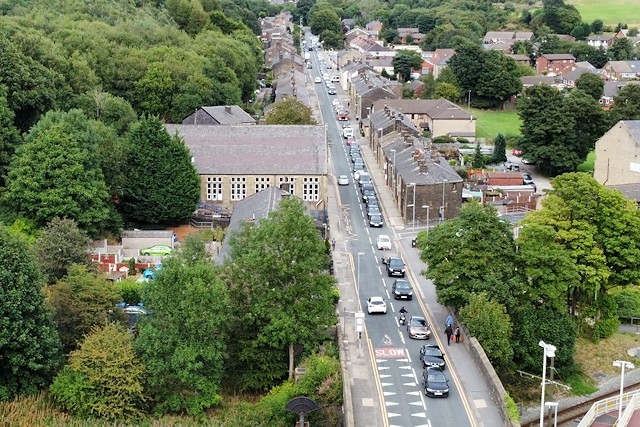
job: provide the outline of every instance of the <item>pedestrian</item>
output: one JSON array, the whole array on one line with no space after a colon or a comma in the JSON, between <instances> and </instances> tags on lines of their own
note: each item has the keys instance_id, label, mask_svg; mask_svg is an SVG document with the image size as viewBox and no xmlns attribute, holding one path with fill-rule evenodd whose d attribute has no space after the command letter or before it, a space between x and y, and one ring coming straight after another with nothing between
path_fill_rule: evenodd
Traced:
<instances>
[{"instance_id":1,"label":"pedestrian","mask_svg":"<svg viewBox=\"0 0 640 427\"><path fill-rule=\"evenodd\" d=\"M446 318L445 326L452 326L454 321L454 320L452 315L448 315L447 320Z\"/></svg>"},{"instance_id":2,"label":"pedestrian","mask_svg":"<svg viewBox=\"0 0 640 427\"><path fill-rule=\"evenodd\" d=\"M461 328L457 327L454 332L455 338L456 343L460 343L460 329Z\"/></svg>"},{"instance_id":3,"label":"pedestrian","mask_svg":"<svg viewBox=\"0 0 640 427\"><path fill-rule=\"evenodd\" d=\"M448 324L445 330L445 333L447 337L447 341L449 347L450 345L450 341L453 334L452 326Z\"/></svg>"},{"instance_id":4,"label":"pedestrian","mask_svg":"<svg viewBox=\"0 0 640 427\"><path fill-rule=\"evenodd\" d=\"M335 251L336 244L336 240L334 237L332 240L332 250Z\"/></svg>"}]
</instances>

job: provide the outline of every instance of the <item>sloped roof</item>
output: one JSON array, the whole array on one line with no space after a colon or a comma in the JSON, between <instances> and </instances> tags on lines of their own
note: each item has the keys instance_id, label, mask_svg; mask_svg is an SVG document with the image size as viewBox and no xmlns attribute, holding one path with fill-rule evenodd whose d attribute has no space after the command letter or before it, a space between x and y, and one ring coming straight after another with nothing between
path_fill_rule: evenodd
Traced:
<instances>
[{"instance_id":1,"label":"sloped roof","mask_svg":"<svg viewBox=\"0 0 640 427\"><path fill-rule=\"evenodd\" d=\"M176 133L181 136L194 159L194 166L200 175L261 175L276 174L323 175L327 174L327 147L325 129L323 125L269 125L259 126L173 125L165 125L168 132L172 135Z\"/></svg>"},{"instance_id":2,"label":"sloped roof","mask_svg":"<svg viewBox=\"0 0 640 427\"><path fill-rule=\"evenodd\" d=\"M544 57L545 59L554 61L555 60L574 60L575 62L575 57L571 54L565 54L561 53L559 54L546 54L540 55L540 57Z\"/></svg>"},{"instance_id":3,"label":"sloped roof","mask_svg":"<svg viewBox=\"0 0 640 427\"><path fill-rule=\"evenodd\" d=\"M372 110L377 111L383 109L385 105L389 108L407 114L427 114L431 119L462 120L472 120L473 116L455 104L443 98L438 99L395 99L376 101Z\"/></svg>"},{"instance_id":4,"label":"sloped roof","mask_svg":"<svg viewBox=\"0 0 640 427\"><path fill-rule=\"evenodd\" d=\"M640 73L640 61L636 60L632 60L630 61L610 61L606 64L606 68L610 68L617 73Z\"/></svg>"},{"instance_id":5,"label":"sloped roof","mask_svg":"<svg viewBox=\"0 0 640 427\"><path fill-rule=\"evenodd\" d=\"M203 111L211 117L221 125L237 124L241 124L245 123L250 124L255 124L256 120L250 115L237 105L233 105L229 106L206 106L199 109Z\"/></svg>"}]
</instances>

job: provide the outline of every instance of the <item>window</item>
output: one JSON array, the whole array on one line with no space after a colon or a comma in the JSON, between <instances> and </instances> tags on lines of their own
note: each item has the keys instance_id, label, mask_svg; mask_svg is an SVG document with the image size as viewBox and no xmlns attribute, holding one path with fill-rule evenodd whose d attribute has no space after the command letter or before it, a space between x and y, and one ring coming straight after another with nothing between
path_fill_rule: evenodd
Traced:
<instances>
[{"instance_id":1,"label":"window","mask_svg":"<svg viewBox=\"0 0 640 427\"><path fill-rule=\"evenodd\" d=\"M243 200L246 196L246 178L242 177L231 177L231 200Z\"/></svg>"},{"instance_id":2,"label":"window","mask_svg":"<svg viewBox=\"0 0 640 427\"><path fill-rule=\"evenodd\" d=\"M207 177L206 200L219 201L223 200L222 185L222 177Z\"/></svg>"},{"instance_id":3,"label":"window","mask_svg":"<svg viewBox=\"0 0 640 427\"><path fill-rule=\"evenodd\" d=\"M279 177L279 188L292 194L294 193L295 189L294 184L295 178L293 177L288 177L284 176L286 177Z\"/></svg>"},{"instance_id":4,"label":"window","mask_svg":"<svg viewBox=\"0 0 640 427\"><path fill-rule=\"evenodd\" d=\"M303 201L319 201L319 188L320 186L318 177L309 177L303 179Z\"/></svg>"},{"instance_id":5,"label":"window","mask_svg":"<svg viewBox=\"0 0 640 427\"><path fill-rule=\"evenodd\" d=\"M255 180L255 193L256 193L270 187L271 183L271 178L269 177L256 177Z\"/></svg>"}]
</instances>

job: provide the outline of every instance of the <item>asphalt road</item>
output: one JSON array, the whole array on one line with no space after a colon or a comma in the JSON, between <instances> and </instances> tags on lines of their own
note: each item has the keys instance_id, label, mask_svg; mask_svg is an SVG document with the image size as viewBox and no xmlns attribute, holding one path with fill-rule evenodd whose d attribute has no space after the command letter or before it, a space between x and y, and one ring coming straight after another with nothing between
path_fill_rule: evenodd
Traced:
<instances>
[{"instance_id":1,"label":"asphalt road","mask_svg":"<svg viewBox=\"0 0 640 427\"><path fill-rule=\"evenodd\" d=\"M371 296L383 296L387 301L388 311L386 315L365 315L365 332L362 345L371 352L374 363L375 380L383 402L383 410L387 426L441 426L446 425L464 427L473 425L462 397L458 391L461 383L457 374L448 367L444 372L450 383L450 397L442 399L425 397L422 385L422 364L419 358L419 348L426 343L438 343L446 355L447 349L446 338L442 333L443 325L431 325L433 337L426 341L409 340L406 328L398 325L398 311L402 305L409 311L408 316L415 315L427 317L426 310L415 286L411 273L405 277L414 285L414 297L412 301L396 301L391 298L391 287L394 279L387 277L386 270L380 260L382 253L375 248L377 235L386 234L393 238L394 232L385 226L381 229L369 228L357 186L353 181L348 149L341 135L341 126L338 122L331 103L334 96L328 96L324 83L314 84L322 116L329 136L331 161L334 175L349 175L350 184L339 188L342 213L350 235L342 249L352 254L358 297L362 311L366 312L366 300ZM325 54L314 51L312 56L313 66L311 73L312 79L323 74L320 66L318 56ZM332 76L333 69L327 72Z\"/></svg>"}]
</instances>

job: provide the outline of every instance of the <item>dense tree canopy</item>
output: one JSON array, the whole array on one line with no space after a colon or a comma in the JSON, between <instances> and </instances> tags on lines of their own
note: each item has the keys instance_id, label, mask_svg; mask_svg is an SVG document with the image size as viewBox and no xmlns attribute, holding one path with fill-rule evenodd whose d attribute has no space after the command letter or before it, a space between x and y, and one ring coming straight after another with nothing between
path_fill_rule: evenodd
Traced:
<instances>
[{"instance_id":1,"label":"dense tree canopy","mask_svg":"<svg viewBox=\"0 0 640 427\"><path fill-rule=\"evenodd\" d=\"M191 155L178 136L169 136L161 120L151 117L146 117L141 120L128 135L129 141L127 156L124 185L119 206L129 220L153 223L176 223L190 217L194 211L200 196L200 178L191 161Z\"/></svg>"},{"instance_id":2,"label":"dense tree canopy","mask_svg":"<svg viewBox=\"0 0 640 427\"><path fill-rule=\"evenodd\" d=\"M420 70L422 66L423 60L419 53L409 50L399 50L391 61L394 68L394 73L399 76L401 81L410 81L413 70Z\"/></svg>"},{"instance_id":3,"label":"dense tree canopy","mask_svg":"<svg viewBox=\"0 0 640 427\"><path fill-rule=\"evenodd\" d=\"M631 83L626 85L620 89L617 96L614 97L614 102L609 112L610 124L612 126L620 120L640 120L640 85Z\"/></svg>"},{"instance_id":4,"label":"dense tree canopy","mask_svg":"<svg viewBox=\"0 0 640 427\"><path fill-rule=\"evenodd\" d=\"M88 266L90 263L89 253L90 245L90 240L85 232L79 229L75 221L67 218L54 218L41 232L36 241L35 246L38 262L41 270L50 284L66 275L70 267L74 264Z\"/></svg>"},{"instance_id":5,"label":"dense tree canopy","mask_svg":"<svg viewBox=\"0 0 640 427\"><path fill-rule=\"evenodd\" d=\"M37 393L50 382L61 361L60 344L57 332L45 304L42 290L43 282L32 250L22 238L0 225L0 297L2 301L0 305L0 366L0 400L8 400L18 395Z\"/></svg>"},{"instance_id":6,"label":"dense tree canopy","mask_svg":"<svg viewBox=\"0 0 640 427\"><path fill-rule=\"evenodd\" d=\"M284 124L289 125L294 124L311 125L317 123L313 117L310 108L300 101L294 98L288 98L276 103L268 113L266 119L266 124Z\"/></svg>"}]
</instances>

